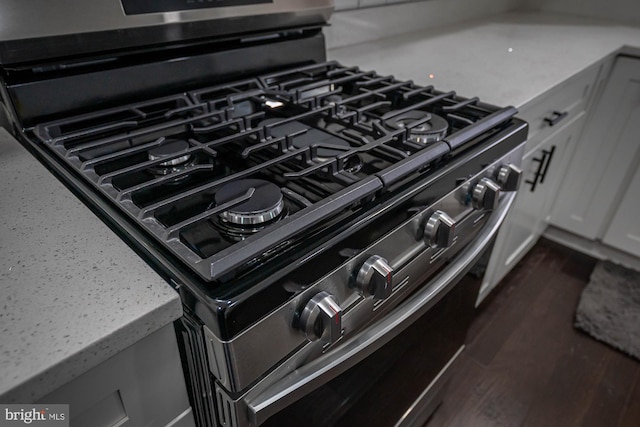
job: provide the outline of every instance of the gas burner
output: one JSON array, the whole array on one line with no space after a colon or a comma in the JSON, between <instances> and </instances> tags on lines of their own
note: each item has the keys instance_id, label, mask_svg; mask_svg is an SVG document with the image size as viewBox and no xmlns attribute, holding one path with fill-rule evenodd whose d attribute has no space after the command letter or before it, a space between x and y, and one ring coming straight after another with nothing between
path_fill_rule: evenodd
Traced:
<instances>
[{"instance_id":1,"label":"gas burner","mask_svg":"<svg viewBox=\"0 0 640 427\"><path fill-rule=\"evenodd\" d=\"M296 148L301 149L310 147L313 145L320 145L316 150L316 161L323 162L329 161L350 150L351 146L348 141L323 130L308 126L301 122L297 121L291 121L275 126L270 129L270 136L274 138L285 137L289 135L297 135L292 137L292 145ZM362 168L363 163L358 155L353 155L346 160L345 169L347 172L356 173ZM282 119L275 118L265 120L259 123L260 126L265 126L282 121Z\"/></svg>"},{"instance_id":2,"label":"gas burner","mask_svg":"<svg viewBox=\"0 0 640 427\"><path fill-rule=\"evenodd\" d=\"M350 149L350 144L346 141L322 130L314 128L298 121L290 121L270 128L270 137L277 138L293 135L292 142L294 147L300 149L307 148L313 145L324 145L317 148L317 159L321 161L332 159ZM276 118L267 119L259 123L260 126L265 126L282 121L282 119Z\"/></svg>"},{"instance_id":3,"label":"gas burner","mask_svg":"<svg viewBox=\"0 0 640 427\"><path fill-rule=\"evenodd\" d=\"M343 153L351 148L348 142L331 134L304 124L296 120L284 123L271 127L270 132L270 137L275 138L281 138L292 135L292 143L295 148L307 148L313 145L323 145L318 148L316 152L318 160L323 161L329 160ZM264 120L258 126L268 126L283 121L282 119L277 118Z\"/></svg>"},{"instance_id":4,"label":"gas burner","mask_svg":"<svg viewBox=\"0 0 640 427\"><path fill-rule=\"evenodd\" d=\"M259 226L270 222L278 218L283 211L284 207L284 202L281 190L278 186L268 181L257 179L245 179L234 181L224 185L217 191L214 197L215 203L217 205L228 203L243 196L252 188L255 190L249 199L234 206L228 210L220 214L220 218L225 222L241 227L250 226Z\"/></svg>"},{"instance_id":5,"label":"gas burner","mask_svg":"<svg viewBox=\"0 0 640 427\"><path fill-rule=\"evenodd\" d=\"M323 99L323 105L335 106L335 113L338 115L342 115L346 113L347 111L346 107L344 104L340 104L340 102L342 98L338 95L330 95Z\"/></svg>"},{"instance_id":6,"label":"gas burner","mask_svg":"<svg viewBox=\"0 0 640 427\"><path fill-rule=\"evenodd\" d=\"M157 176L162 176L183 171L194 164L194 156L186 151L191 147L187 141L175 139L168 139L157 146L147 151L149 160L154 161L169 158L168 160L160 163L150 168L150 172Z\"/></svg>"},{"instance_id":7,"label":"gas burner","mask_svg":"<svg viewBox=\"0 0 640 427\"><path fill-rule=\"evenodd\" d=\"M316 87L313 89L302 91L300 95L300 99L309 99L309 98L321 96L327 93L334 92L335 88L334 84L330 83L332 84L328 84Z\"/></svg>"},{"instance_id":8,"label":"gas burner","mask_svg":"<svg viewBox=\"0 0 640 427\"><path fill-rule=\"evenodd\" d=\"M389 127L396 129L404 129L408 126L417 121L424 120L420 124L409 129L409 140L416 143L423 144L427 144L441 140L446 135L448 127L447 121L443 118L437 115L418 110L412 110L391 118L386 122Z\"/></svg>"}]
</instances>

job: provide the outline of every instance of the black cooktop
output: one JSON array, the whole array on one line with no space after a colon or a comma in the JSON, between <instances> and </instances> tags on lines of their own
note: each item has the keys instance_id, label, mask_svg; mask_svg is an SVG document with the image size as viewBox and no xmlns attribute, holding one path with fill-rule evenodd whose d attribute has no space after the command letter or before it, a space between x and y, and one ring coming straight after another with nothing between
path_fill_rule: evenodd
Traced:
<instances>
[{"instance_id":1,"label":"black cooktop","mask_svg":"<svg viewBox=\"0 0 640 427\"><path fill-rule=\"evenodd\" d=\"M509 122L517 111L511 107L502 109L457 96L456 92L445 92L331 62L301 67L217 86L40 124L33 129L36 138L97 189L205 282L219 282L239 277L271 257L298 247L301 241L367 209L375 199L397 190L402 183L417 179L431 167L469 149L481 139Z\"/></svg>"}]
</instances>

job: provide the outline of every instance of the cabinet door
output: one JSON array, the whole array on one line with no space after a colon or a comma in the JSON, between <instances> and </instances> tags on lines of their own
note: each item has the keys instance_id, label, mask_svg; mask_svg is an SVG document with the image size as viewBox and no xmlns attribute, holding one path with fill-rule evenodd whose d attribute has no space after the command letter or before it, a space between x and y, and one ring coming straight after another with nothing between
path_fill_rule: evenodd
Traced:
<instances>
[{"instance_id":1,"label":"cabinet door","mask_svg":"<svg viewBox=\"0 0 640 427\"><path fill-rule=\"evenodd\" d=\"M120 352L39 400L44 403L70 404L70 425L76 427L104 427L123 426L127 427L172 426L194 427L195 423L187 394L180 356L173 325L169 324Z\"/></svg>"},{"instance_id":2,"label":"cabinet door","mask_svg":"<svg viewBox=\"0 0 640 427\"><path fill-rule=\"evenodd\" d=\"M529 250L533 246L548 224L550 210L565 169L568 159L566 154L571 152L576 139L584 124L585 113L581 113L568 123L545 139L536 150L524 156L522 164L523 177L515 202L500 231L485 275L480 293L479 301L483 299Z\"/></svg>"},{"instance_id":3,"label":"cabinet door","mask_svg":"<svg viewBox=\"0 0 640 427\"><path fill-rule=\"evenodd\" d=\"M628 252L636 256L640 257L640 222L638 218L640 211L640 168L636 168L635 174L629 185L620 204L604 237L603 242L611 246Z\"/></svg>"},{"instance_id":4,"label":"cabinet door","mask_svg":"<svg viewBox=\"0 0 640 427\"><path fill-rule=\"evenodd\" d=\"M588 239L602 238L622 192L626 187L626 183L631 177L630 169L634 164L634 159L638 149L638 136L640 132L640 60L631 58L619 57L616 61L611 75L605 87L601 98L583 132L560 190L558 199L553 209L552 224Z\"/></svg>"}]
</instances>

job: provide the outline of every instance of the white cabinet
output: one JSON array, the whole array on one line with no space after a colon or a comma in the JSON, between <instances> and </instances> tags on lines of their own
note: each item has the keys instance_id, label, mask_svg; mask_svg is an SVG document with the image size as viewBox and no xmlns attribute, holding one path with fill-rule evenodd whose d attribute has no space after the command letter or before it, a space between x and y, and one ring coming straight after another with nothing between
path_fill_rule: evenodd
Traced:
<instances>
[{"instance_id":1,"label":"white cabinet","mask_svg":"<svg viewBox=\"0 0 640 427\"><path fill-rule=\"evenodd\" d=\"M479 301L483 299L529 250L536 242L548 224L549 213L568 160L567 153L571 152L584 124L585 113L581 112L568 123L553 132L532 151L524 155L522 164L523 176L516 200L498 235L490 261L485 274L480 292Z\"/></svg>"},{"instance_id":2,"label":"white cabinet","mask_svg":"<svg viewBox=\"0 0 640 427\"><path fill-rule=\"evenodd\" d=\"M551 210L570 158L586 120L587 110L593 99L596 87L603 77L603 70L609 64L601 63L590 67L550 90L521 109L519 116L529 123L529 133L522 164L523 176L516 200L497 237L483 280L478 301L480 303L498 283L532 247L546 228L549 222Z\"/></svg>"},{"instance_id":3,"label":"white cabinet","mask_svg":"<svg viewBox=\"0 0 640 427\"><path fill-rule=\"evenodd\" d=\"M151 426L194 427L195 423L188 399L174 328L169 324L160 329L42 398L40 402L46 404L68 404L70 413L70 425L77 427L101 427L122 426L126 427Z\"/></svg>"},{"instance_id":4,"label":"white cabinet","mask_svg":"<svg viewBox=\"0 0 640 427\"><path fill-rule=\"evenodd\" d=\"M634 177L627 188L624 194L621 202L604 236L603 241L606 244L640 257L640 170L636 164Z\"/></svg>"},{"instance_id":5,"label":"white cabinet","mask_svg":"<svg viewBox=\"0 0 640 427\"><path fill-rule=\"evenodd\" d=\"M579 146L572 159L552 212L552 224L587 239L604 239L606 243L628 251L636 248L635 255L640 256L637 244L632 244L634 237L640 234L634 231L632 219L640 207L638 185L633 183L626 191L629 182L633 179L639 160L640 136L640 60L627 57L618 57L615 62L613 70L600 99L585 127ZM621 208L617 214L618 204Z\"/></svg>"}]
</instances>

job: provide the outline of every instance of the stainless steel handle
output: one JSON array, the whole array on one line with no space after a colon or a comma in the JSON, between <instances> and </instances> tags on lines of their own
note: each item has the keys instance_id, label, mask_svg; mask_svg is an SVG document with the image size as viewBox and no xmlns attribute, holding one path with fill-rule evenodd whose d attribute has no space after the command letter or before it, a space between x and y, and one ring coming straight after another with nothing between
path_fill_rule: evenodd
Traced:
<instances>
[{"instance_id":1,"label":"stainless steel handle","mask_svg":"<svg viewBox=\"0 0 640 427\"><path fill-rule=\"evenodd\" d=\"M249 393L245 398L250 425L259 426L268 418L349 369L380 348L411 325L432 307L473 265L479 258L497 233L515 198L516 193L509 193L502 197L498 209L494 210L483 229L470 246L464 249L450 266L433 279L429 285L411 297L386 317L348 340L335 349L299 368L269 388L255 395Z\"/></svg>"}]
</instances>

